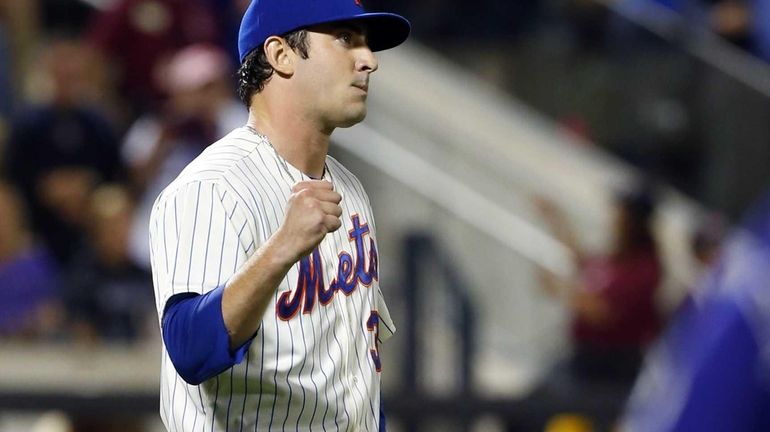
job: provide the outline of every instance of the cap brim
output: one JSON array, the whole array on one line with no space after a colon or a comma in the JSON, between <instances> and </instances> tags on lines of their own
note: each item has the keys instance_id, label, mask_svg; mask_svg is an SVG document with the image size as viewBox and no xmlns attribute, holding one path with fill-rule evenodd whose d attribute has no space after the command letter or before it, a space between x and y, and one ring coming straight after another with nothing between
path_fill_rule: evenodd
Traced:
<instances>
[{"instance_id":1,"label":"cap brim","mask_svg":"<svg viewBox=\"0 0 770 432\"><path fill-rule=\"evenodd\" d=\"M399 15L385 12L373 12L371 13L364 13L351 19L355 21L359 21L365 25L367 29L369 46L372 51L380 51L389 49L397 46L404 42L409 36L411 29L411 25L407 19Z\"/></svg>"},{"instance_id":2,"label":"cap brim","mask_svg":"<svg viewBox=\"0 0 770 432\"><path fill-rule=\"evenodd\" d=\"M353 21L359 22L365 26L367 30L369 48L373 51L380 51L389 49L397 46L404 42L408 37L411 31L411 24L407 19L397 14L385 12L371 12L354 15L331 17L304 25L301 27L290 29L283 32L283 34L292 32L302 28L306 28L318 25L336 22ZM241 62L243 62L246 56L256 48L261 42L248 50L245 54L241 55Z\"/></svg>"}]
</instances>

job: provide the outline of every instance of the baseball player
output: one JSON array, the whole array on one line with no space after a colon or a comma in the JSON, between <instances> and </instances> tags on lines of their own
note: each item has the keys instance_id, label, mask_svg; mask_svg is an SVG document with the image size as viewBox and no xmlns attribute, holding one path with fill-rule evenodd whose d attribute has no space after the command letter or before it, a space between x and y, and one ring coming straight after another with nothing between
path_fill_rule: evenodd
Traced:
<instances>
[{"instance_id":1,"label":"baseball player","mask_svg":"<svg viewBox=\"0 0 770 432\"><path fill-rule=\"evenodd\" d=\"M411 26L405 18L391 13L367 13L357 0L254 0L245 13L239 33L239 94L250 110L248 123L207 148L157 197L150 220L150 241L155 293L163 338L160 409L163 422L170 431L385 430L380 404L380 360L377 344L395 331L379 287L377 236L370 203L358 179L327 154L330 136L336 127L349 127L364 119L370 74L379 66L372 52L397 46L407 38Z\"/></svg>"}]
</instances>

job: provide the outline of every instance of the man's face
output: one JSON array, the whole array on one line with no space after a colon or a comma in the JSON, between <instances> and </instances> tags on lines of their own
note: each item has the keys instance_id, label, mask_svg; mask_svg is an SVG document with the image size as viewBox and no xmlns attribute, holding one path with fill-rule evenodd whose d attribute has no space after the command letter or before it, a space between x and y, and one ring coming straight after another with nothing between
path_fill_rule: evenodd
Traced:
<instances>
[{"instance_id":1,"label":"man's face","mask_svg":"<svg viewBox=\"0 0 770 432\"><path fill-rule=\"evenodd\" d=\"M308 31L309 58L305 59L298 58L294 78L303 95L307 95L304 113L320 121L323 127L332 130L337 127L349 127L363 120L366 114L366 102L370 74L378 68L377 61L367 44L365 29L354 23L339 23L310 27Z\"/></svg>"}]
</instances>

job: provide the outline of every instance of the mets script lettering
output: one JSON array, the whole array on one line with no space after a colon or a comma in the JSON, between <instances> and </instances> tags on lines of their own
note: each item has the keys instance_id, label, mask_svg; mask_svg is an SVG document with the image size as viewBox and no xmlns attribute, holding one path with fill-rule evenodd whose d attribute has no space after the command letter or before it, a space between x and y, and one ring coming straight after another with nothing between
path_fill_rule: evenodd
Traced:
<instances>
[{"instance_id":1,"label":"mets script lettering","mask_svg":"<svg viewBox=\"0 0 770 432\"><path fill-rule=\"evenodd\" d=\"M341 291L347 296L351 295L360 285L370 286L373 281L378 279L378 257L374 239L369 236L369 242L368 261L366 258L365 239L370 231L367 223L361 224L359 215L355 214L351 216L353 228L349 232L349 240L355 244L355 258L346 252L341 252L338 258L337 274L328 287L324 284L323 263L317 247L312 254L301 259L299 274L295 290L285 292L280 296L276 305L276 314L283 320L291 320L301 308L305 314L311 313L317 301L324 306L328 305L337 293Z\"/></svg>"}]
</instances>

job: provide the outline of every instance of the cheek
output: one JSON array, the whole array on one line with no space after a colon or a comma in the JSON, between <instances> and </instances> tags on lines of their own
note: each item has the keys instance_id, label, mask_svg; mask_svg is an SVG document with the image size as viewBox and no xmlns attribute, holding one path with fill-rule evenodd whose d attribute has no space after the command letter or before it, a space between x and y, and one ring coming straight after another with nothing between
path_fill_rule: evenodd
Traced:
<instances>
[{"instance_id":1,"label":"cheek","mask_svg":"<svg viewBox=\"0 0 770 432\"><path fill-rule=\"evenodd\" d=\"M311 109L326 112L337 112L345 108L356 96L351 88L354 66L348 57L339 55L332 50L319 50L310 53L310 58L303 62L296 72L297 76L302 84L305 97L304 103Z\"/></svg>"},{"instance_id":2,"label":"cheek","mask_svg":"<svg viewBox=\"0 0 770 432\"><path fill-rule=\"evenodd\" d=\"M302 84L303 89L303 93L308 99L312 99L316 98L322 101L327 97L331 86L331 80L328 78L330 73L323 62L309 62L296 72L297 76Z\"/></svg>"}]
</instances>

